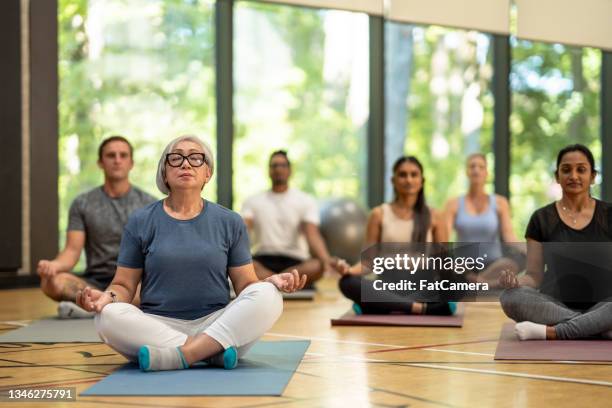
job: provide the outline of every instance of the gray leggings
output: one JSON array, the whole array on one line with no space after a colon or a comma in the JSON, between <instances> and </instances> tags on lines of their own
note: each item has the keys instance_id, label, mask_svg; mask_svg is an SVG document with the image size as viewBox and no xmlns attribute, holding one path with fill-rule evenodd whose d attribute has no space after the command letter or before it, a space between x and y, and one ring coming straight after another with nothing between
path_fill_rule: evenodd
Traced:
<instances>
[{"instance_id":1,"label":"gray leggings","mask_svg":"<svg viewBox=\"0 0 612 408\"><path fill-rule=\"evenodd\" d=\"M600 335L612 329L612 298L596 304L582 313L571 309L561 302L530 287L521 287L504 290L500 298L501 305L506 315L517 322L528 321L554 327L558 338L568 340Z\"/></svg>"}]
</instances>

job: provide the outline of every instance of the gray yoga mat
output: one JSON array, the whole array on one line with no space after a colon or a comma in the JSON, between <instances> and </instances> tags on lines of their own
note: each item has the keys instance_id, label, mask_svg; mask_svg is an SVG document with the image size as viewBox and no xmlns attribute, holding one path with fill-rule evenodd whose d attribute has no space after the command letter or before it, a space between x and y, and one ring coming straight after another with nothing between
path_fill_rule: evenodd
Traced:
<instances>
[{"instance_id":1,"label":"gray yoga mat","mask_svg":"<svg viewBox=\"0 0 612 408\"><path fill-rule=\"evenodd\" d=\"M462 327L464 318L464 305L459 302L457 311L455 315L449 316L419 315L390 314L382 315L365 314L361 315L356 315L352 312L348 312L339 318L331 320L331 326L412 326L435 327Z\"/></svg>"},{"instance_id":2,"label":"gray yoga mat","mask_svg":"<svg viewBox=\"0 0 612 408\"><path fill-rule=\"evenodd\" d=\"M555 340L551 341L541 340L534 340L520 341L514 332L514 323L508 323L503 326L494 359L497 360L530 360L563 361L589 361L612 362L612 340L601 340L597 339L579 340Z\"/></svg>"},{"instance_id":3,"label":"gray yoga mat","mask_svg":"<svg viewBox=\"0 0 612 408\"><path fill-rule=\"evenodd\" d=\"M316 292L316 290L312 289L304 289L302 290L290 293L283 293L283 299L288 300L313 300Z\"/></svg>"},{"instance_id":4,"label":"gray yoga mat","mask_svg":"<svg viewBox=\"0 0 612 408\"><path fill-rule=\"evenodd\" d=\"M16 329L0 335L0 343L77 343L81 342L86 343L102 343L95 329L93 318L83 319L69 319L48 318L32 322L30 325Z\"/></svg>"},{"instance_id":5,"label":"gray yoga mat","mask_svg":"<svg viewBox=\"0 0 612 408\"><path fill-rule=\"evenodd\" d=\"M255 344L234 370L201 366L184 370L150 372L144 373L134 364L125 365L79 395L88 396L94 395L121 396L168 396L172 395L183 396L205 395L228 396L252 396L257 395L280 396L289 382L308 348L311 341L288 341L266 342L261 341Z\"/></svg>"}]
</instances>

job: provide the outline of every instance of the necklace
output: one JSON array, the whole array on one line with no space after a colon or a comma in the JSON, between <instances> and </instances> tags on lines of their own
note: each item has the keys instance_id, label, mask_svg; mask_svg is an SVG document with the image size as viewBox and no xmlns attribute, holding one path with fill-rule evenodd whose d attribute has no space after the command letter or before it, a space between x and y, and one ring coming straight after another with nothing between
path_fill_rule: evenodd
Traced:
<instances>
[{"instance_id":1,"label":"necklace","mask_svg":"<svg viewBox=\"0 0 612 408\"><path fill-rule=\"evenodd\" d=\"M571 220L574 225L576 225L578 220L578 218L581 214L581 211L574 212L574 213L564 204L562 200L559 200L559 203L562 209L567 215Z\"/></svg>"},{"instance_id":2,"label":"necklace","mask_svg":"<svg viewBox=\"0 0 612 408\"><path fill-rule=\"evenodd\" d=\"M575 226L577 223L577 218L573 216L570 210L562 204L561 203L562 208L571 219L572 222ZM577 214L579 214L578 212Z\"/></svg>"}]
</instances>

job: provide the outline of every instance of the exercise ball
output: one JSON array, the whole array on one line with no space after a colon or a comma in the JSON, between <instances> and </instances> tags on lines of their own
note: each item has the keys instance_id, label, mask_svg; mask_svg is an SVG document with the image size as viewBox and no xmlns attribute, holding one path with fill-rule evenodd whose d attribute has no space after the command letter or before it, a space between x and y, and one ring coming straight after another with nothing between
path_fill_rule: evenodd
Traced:
<instances>
[{"instance_id":1,"label":"exercise ball","mask_svg":"<svg viewBox=\"0 0 612 408\"><path fill-rule=\"evenodd\" d=\"M360 258L360 254L364 240L367 221L367 215L363 208L353 200L345 198L325 200L320 207L321 223L320 228L327 245L328 250L332 256L336 256L344 259L352 264L358 262Z\"/></svg>"}]
</instances>

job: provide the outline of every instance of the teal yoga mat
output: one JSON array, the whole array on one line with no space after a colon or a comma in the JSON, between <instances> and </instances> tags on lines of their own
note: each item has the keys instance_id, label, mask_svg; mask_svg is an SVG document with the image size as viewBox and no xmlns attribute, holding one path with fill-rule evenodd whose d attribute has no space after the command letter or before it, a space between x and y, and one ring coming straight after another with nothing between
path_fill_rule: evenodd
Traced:
<instances>
[{"instance_id":1,"label":"teal yoga mat","mask_svg":"<svg viewBox=\"0 0 612 408\"><path fill-rule=\"evenodd\" d=\"M134 364L125 365L79 395L86 396L100 395L115 396L203 396L207 395L224 396L280 396L289 382L308 348L311 341L284 341L266 342L262 341L255 344L234 370L227 370L205 366L181 370L144 373Z\"/></svg>"},{"instance_id":2,"label":"teal yoga mat","mask_svg":"<svg viewBox=\"0 0 612 408\"><path fill-rule=\"evenodd\" d=\"M102 343L95 329L93 318L87 319L70 319L48 318L32 322L27 326L12 330L7 333L0 335L0 343L76 343L80 342L87 343Z\"/></svg>"},{"instance_id":3,"label":"teal yoga mat","mask_svg":"<svg viewBox=\"0 0 612 408\"><path fill-rule=\"evenodd\" d=\"M384 315L366 314L356 315L352 312L348 312L344 315L337 319L331 319L331 326L387 326L442 327L455 327L462 328L464 320L464 305L459 302L456 314L449 316L423 315L388 314Z\"/></svg>"}]
</instances>

